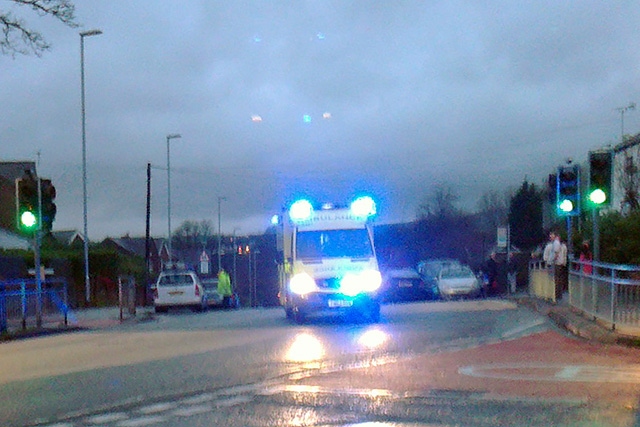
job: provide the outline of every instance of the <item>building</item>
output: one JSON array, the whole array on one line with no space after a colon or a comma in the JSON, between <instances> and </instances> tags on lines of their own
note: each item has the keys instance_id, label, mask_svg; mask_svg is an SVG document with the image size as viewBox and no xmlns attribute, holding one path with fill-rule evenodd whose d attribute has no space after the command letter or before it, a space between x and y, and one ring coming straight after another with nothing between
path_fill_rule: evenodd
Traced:
<instances>
[{"instance_id":1,"label":"building","mask_svg":"<svg viewBox=\"0 0 640 427\"><path fill-rule=\"evenodd\" d=\"M638 167L638 163L640 160L640 133L634 136L628 137L624 141L613 148L614 156L614 163L612 175L613 185L613 189L612 208L624 213L634 210L640 209L640 175Z\"/></svg>"}]
</instances>

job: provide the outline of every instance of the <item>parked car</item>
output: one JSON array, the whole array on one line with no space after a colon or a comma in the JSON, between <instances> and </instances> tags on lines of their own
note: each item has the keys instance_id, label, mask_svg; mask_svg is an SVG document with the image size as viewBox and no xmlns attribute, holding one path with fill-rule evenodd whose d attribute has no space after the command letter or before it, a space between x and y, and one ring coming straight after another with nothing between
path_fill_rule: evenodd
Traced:
<instances>
[{"instance_id":1,"label":"parked car","mask_svg":"<svg viewBox=\"0 0 640 427\"><path fill-rule=\"evenodd\" d=\"M218 278L202 278L201 281L204 288L205 295L206 299L206 303L208 307L223 307L223 298L218 292Z\"/></svg>"},{"instance_id":2,"label":"parked car","mask_svg":"<svg viewBox=\"0 0 640 427\"><path fill-rule=\"evenodd\" d=\"M155 313L167 312L169 308L182 307L187 307L199 311L204 310L207 306L207 297L203 286L199 278L195 272L187 270L166 270L161 273L153 289Z\"/></svg>"},{"instance_id":3,"label":"parked car","mask_svg":"<svg viewBox=\"0 0 640 427\"><path fill-rule=\"evenodd\" d=\"M458 264L446 266L441 268L437 276L437 285L440 295L445 299L450 299L457 296L480 297L483 293L483 281L473 272L469 266Z\"/></svg>"},{"instance_id":4,"label":"parked car","mask_svg":"<svg viewBox=\"0 0 640 427\"><path fill-rule=\"evenodd\" d=\"M383 302L415 301L419 300L436 299L438 296L438 290L434 283L430 284L424 281L416 269L412 268L400 268L398 269L390 269L383 272L382 296Z\"/></svg>"}]
</instances>

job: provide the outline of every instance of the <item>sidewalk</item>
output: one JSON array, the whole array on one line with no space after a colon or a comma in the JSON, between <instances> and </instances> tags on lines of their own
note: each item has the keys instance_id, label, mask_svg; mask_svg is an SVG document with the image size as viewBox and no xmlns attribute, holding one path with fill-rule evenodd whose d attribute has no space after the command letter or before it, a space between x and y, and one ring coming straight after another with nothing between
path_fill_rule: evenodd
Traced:
<instances>
[{"instance_id":1,"label":"sidewalk","mask_svg":"<svg viewBox=\"0 0 640 427\"><path fill-rule=\"evenodd\" d=\"M83 330L97 330L113 328L121 325L153 320L153 309L148 307L137 307L135 316L130 315L125 310L121 321L119 307L104 307L100 308L92 308L72 310L68 313L66 326L64 323L64 318L60 315L42 318L42 326L38 328L32 325L25 330L18 327L11 328L0 336L0 342L48 335ZM32 318L29 322L33 322Z\"/></svg>"},{"instance_id":2,"label":"sidewalk","mask_svg":"<svg viewBox=\"0 0 640 427\"><path fill-rule=\"evenodd\" d=\"M546 301L525 295L520 295L512 298L520 305L526 306L542 314L547 316L552 320L561 328L567 331L573 335L589 341L599 342L603 344L614 345L620 345L634 347L640 347L640 338L620 334L585 316L578 310L570 306L565 301L558 304L552 304Z\"/></svg>"}]
</instances>

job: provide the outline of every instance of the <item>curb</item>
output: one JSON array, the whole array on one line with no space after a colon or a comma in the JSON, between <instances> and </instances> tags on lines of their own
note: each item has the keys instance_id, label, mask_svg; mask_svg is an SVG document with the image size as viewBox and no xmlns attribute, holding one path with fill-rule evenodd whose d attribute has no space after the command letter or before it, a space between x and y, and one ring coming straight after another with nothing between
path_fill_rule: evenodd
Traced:
<instances>
[{"instance_id":1,"label":"curb","mask_svg":"<svg viewBox=\"0 0 640 427\"><path fill-rule=\"evenodd\" d=\"M542 300L529 297L516 298L516 303L530 308L550 318L557 326L575 336L588 341L597 342L607 345L617 345L640 348L640 338L631 336L623 335L600 324L597 321L586 318L582 312L567 305L561 304L555 305Z\"/></svg>"}]
</instances>

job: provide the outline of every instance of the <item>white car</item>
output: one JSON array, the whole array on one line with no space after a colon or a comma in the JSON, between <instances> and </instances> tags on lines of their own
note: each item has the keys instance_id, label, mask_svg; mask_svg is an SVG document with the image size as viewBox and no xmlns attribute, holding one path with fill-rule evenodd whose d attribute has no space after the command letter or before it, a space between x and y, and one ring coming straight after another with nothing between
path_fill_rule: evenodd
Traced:
<instances>
[{"instance_id":1,"label":"white car","mask_svg":"<svg viewBox=\"0 0 640 427\"><path fill-rule=\"evenodd\" d=\"M195 272L184 270L168 270L161 273L153 289L155 313L166 312L169 308L180 307L187 307L199 311L204 310L207 306L207 297L203 286L199 278Z\"/></svg>"},{"instance_id":2,"label":"white car","mask_svg":"<svg viewBox=\"0 0 640 427\"><path fill-rule=\"evenodd\" d=\"M471 269L471 268L465 265L450 265L440 269L437 278L437 284L439 292L442 298L446 299L450 299L457 296L461 296L478 297L482 295L482 282Z\"/></svg>"}]
</instances>

